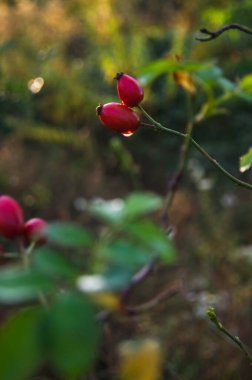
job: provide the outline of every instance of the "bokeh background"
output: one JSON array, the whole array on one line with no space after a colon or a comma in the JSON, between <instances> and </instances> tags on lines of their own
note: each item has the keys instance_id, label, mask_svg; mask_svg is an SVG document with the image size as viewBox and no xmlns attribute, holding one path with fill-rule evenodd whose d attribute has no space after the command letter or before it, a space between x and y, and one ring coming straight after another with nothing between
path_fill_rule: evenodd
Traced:
<instances>
[{"instance_id":1,"label":"bokeh background","mask_svg":"<svg viewBox=\"0 0 252 380\"><path fill-rule=\"evenodd\" d=\"M201 43L195 40L201 26L213 30L231 21L252 26L252 4L250 0L232 1L130 0L126 2L117 0L8 0L0 2L0 193L10 194L23 205L27 217L40 216L48 220L71 220L86 223L86 215L77 208L81 200L99 198L111 199L123 197L133 191L151 191L165 195L169 181L176 170L181 140L143 128L130 138L125 138L109 130L101 124L95 113L97 104L117 100L116 85L113 78L119 70L139 77L145 89L144 107L158 120L182 132L188 119L187 93L175 83L172 72L162 73L149 80L145 68L157 59L166 59L170 62L182 61L209 62L224 73L225 78L233 83L252 72L252 37L232 31L209 43ZM138 321L139 334L163 335L166 349L164 379L251 379L251 368L237 349L214 332L204 315L208 304L215 305L224 324L252 347L251 313L252 280L252 234L251 230L252 196L249 191L239 188L217 172L215 168L191 149L188 171L176 194L169 217L173 229L178 258L177 263L163 272L162 282L183 279L184 292ZM225 105L225 112L213 115L195 127L194 134L196 139L231 172L243 179L252 182L251 172L239 174L239 157L247 151L251 144L251 101L232 97ZM194 109L199 111L205 100L205 94L196 85L196 93L191 96ZM144 286L139 295L154 294L161 277ZM103 378L109 378L108 373L113 373L113 363L109 363ZM128 330L121 325L119 336L127 336ZM111 343L117 344L117 337Z\"/></svg>"}]
</instances>

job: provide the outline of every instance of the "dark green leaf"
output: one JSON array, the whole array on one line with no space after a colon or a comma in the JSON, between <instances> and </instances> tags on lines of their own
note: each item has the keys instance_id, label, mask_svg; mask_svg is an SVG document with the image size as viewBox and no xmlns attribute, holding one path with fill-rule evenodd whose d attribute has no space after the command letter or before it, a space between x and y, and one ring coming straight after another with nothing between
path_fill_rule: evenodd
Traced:
<instances>
[{"instance_id":1,"label":"dark green leaf","mask_svg":"<svg viewBox=\"0 0 252 380\"><path fill-rule=\"evenodd\" d=\"M0 380L27 380L28 376L31 375L38 366L42 360L41 346L40 342L40 327L41 309L37 307L38 308L31 308L23 310L8 320L2 327L0 333L1 360L0 361Z\"/></svg>"},{"instance_id":2,"label":"dark green leaf","mask_svg":"<svg viewBox=\"0 0 252 380\"><path fill-rule=\"evenodd\" d=\"M89 301L78 293L61 293L52 306L47 316L45 348L49 359L55 368L68 380L75 379L89 370L95 360L100 340L100 329L95 319L95 313Z\"/></svg>"},{"instance_id":3,"label":"dark green leaf","mask_svg":"<svg viewBox=\"0 0 252 380\"><path fill-rule=\"evenodd\" d=\"M100 256L103 260L107 260L110 264L110 265L117 266L125 268L125 270L130 269L135 269L147 263L152 255L153 253L150 249L134 242L130 241L130 239L125 239L121 238L102 246L99 251Z\"/></svg>"},{"instance_id":4,"label":"dark green leaf","mask_svg":"<svg viewBox=\"0 0 252 380\"><path fill-rule=\"evenodd\" d=\"M55 250L48 247L43 247L35 250L33 254L33 264L36 269L40 272L50 277L67 278L71 279L77 274L77 270L73 266L69 260L61 253L60 253Z\"/></svg>"},{"instance_id":5,"label":"dark green leaf","mask_svg":"<svg viewBox=\"0 0 252 380\"><path fill-rule=\"evenodd\" d=\"M46 277L37 271L32 269L25 269L22 267L17 266L15 267L9 267L4 269L0 271L0 302L9 303L18 303L38 298L39 293L50 290L52 285L50 280Z\"/></svg>"},{"instance_id":6,"label":"dark green leaf","mask_svg":"<svg viewBox=\"0 0 252 380\"><path fill-rule=\"evenodd\" d=\"M175 257L175 251L173 246L169 238L165 232L157 225L149 221L136 221L125 225L126 231L147 249L147 247L152 255L157 255L161 257L164 261L169 262L174 261Z\"/></svg>"},{"instance_id":7,"label":"dark green leaf","mask_svg":"<svg viewBox=\"0 0 252 380\"><path fill-rule=\"evenodd\" d=\"M82 247L91 246L93 239L88 231L73 223L64 223L56 222L50 224L46 230L46 233L50 242L61 246L72 247Z\"/></svg>"}]
</instances>

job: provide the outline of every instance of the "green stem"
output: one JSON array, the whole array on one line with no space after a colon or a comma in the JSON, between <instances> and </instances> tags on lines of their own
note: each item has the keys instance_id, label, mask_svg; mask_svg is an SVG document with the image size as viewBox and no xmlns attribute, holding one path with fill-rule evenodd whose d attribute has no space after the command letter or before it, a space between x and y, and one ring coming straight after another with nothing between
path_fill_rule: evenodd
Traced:
<instances>
[{"instance_id":1,"label":"green stem","mask_svg":"<svg viewBox=\"0 0 252 380\"><path fill-rule=\"evenodd\" d=\"M207 314L212 323L214 323L214 324L220 332L221 332L234 342L242 352L243 352L250 362L252 365L252 357L250 353L248 351L246 347L242 342L238 336L235 336L230 333L222 324L218 319L214 309L215 308L211 307L207 310Z\"/></svg>"},{"instance_id":2,"label":"green stem","mask_svg":"<svg viewBox=\"0 0 252 380\"><path fill-rule=\"evenodd\" d=\"M219 164L217 160L210 156L208 152L190 136L188 138L191 144L209 161L220 171L228 178L239 186L243 187L247 189L252 190L252 185L237 178L230 173ZM169 128L165 127L161 124L156 121L139 105L138 106L138 107L146 117L146 118L150 120L157 129L161 130L180 137L184 138L188 136L187 132L185 134Z\"/></svg>"}]
</instances>

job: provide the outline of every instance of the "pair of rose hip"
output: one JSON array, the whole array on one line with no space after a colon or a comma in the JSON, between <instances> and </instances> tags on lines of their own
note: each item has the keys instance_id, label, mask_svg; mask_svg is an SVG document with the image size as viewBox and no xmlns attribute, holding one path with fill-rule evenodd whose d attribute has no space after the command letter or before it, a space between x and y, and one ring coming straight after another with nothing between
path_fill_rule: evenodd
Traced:
<instances>
[{"instance_id":1,"label":"pair of rose hip","mask_svg":"<svg viewBox=\"0 0 252 380\"><path fill-rule=\"evenodd\" d=\"M97 114L102 122L108 127L120 133L125 136L129 136L133 134L141 124L140 116L131 108L136 106L143 100L144 94L143 90L138 81L134 78L121 72L116 74L117 85L117 89L118 95L123 104L114 102L105 104L101 104L96 108Z\"/></svg>"},{"instance_id":2,"label":"pair of rose hip","mask_svg":"<svg viewBox=\"0 0 252 380\"><path fill-rule=\"evenodd\" d=\"M0 235L1 235L8 239L13 240L18 238L23 240L24 244L28 245L34 241L41 245L46 242L46 238L43 232L43 230L47 227L47 223L43 219L39 218L34 218L29 220L25 222L24 217L23 209L16 200L11 197L7 195L2 195L0 198Z\"/></svg>"}]
</instances>

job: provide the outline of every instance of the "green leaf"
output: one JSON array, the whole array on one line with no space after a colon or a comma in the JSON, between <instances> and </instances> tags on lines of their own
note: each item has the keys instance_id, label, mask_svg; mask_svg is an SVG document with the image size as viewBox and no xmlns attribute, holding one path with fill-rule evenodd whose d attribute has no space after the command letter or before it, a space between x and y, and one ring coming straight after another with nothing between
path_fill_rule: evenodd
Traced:
<instances>
[{"instance_id":1,"label":"green leaf","mask_svg":"<svg viewBox=\"0 0 252 380\"><path fill-rule=\"evenodd\" d=\"M153 255L153 253L149 248L135 242L121 238L110 242L105 245L101 246L98 252L100 256L103 260L107 260L111 266L117 266L126 270L134 270L147 263Z\"/></svg>"},{"instance_id":2,"label":"green leaf","mask_svg":"<svg viewBox=\"0 0 252 380\"><path fill-rule=\"evenodd\" d=\"M212 63L208 62L198 63L200 62L177 62L172 60L166 59L159 59L141 68L137 73L142 84L148 84L159 76L164 74L171 73L178 71L185 71L189 72L201 70L211 67Z\"/></svg>"},{"instance_id":3,"label":"green leaf","mask_svg":"<svg viewBox=\"0 0 252 380\"><path fill-rule=\"evenodd\" d=\"M102 274L86 275L80 276L77 281L77 285L80 290L87 293L103 292L112 291L118 291L124 288L132 276L132 272L128 272L125 267L122 271L117 267L110 267L108 271Z\"/></svg>"},{"instance_id":4,"label":"green leaf","mask_svg":"<svg viewBox=\"0 0 252 380\"><path fill-rule=\"evenodd\" d=\"M96 357L100 339L100 328L96 321L95 314L92 306L88 300L83 296L77 293L61 293L52 305L50 310L47 316L45 348L49 359L53 366L68 380L77 378L87 372L92 365Z\"/></svg>"},{"instance_id":5,"label":"green leaf","mask_svg":"<svg viewBox=\"0 0 252 380\"><path fill-rule=\"evenodd\" d=\"M116 223L120 222L124 215L124 202L123 200L118 198L119 199L106 200L102 199L98 199L90 202L88 206L88 211L93 215L102 219L107 222L112 223Z\"/></svg>"},{"instance_id":6,"label":"green leaf","mask_svg":"<svg viewBox=\"0 0 252 380\"><path fill-rule=\"evenodd\" d=\"M25 269L19 266L5 268L0 271L0 302L8 303L9 304L22 302L30 300L37 299L40 292L46 292L51 289L52 285L50 279L46 277L37 271L33 269Z\"/></svg>"},{"instance_id":7,"label":"green leaf","mask_svg":"<svg viewBox=\"0 0 252 380\"><path fill-rule=\"evenodd\" d=\"M107 222L115 224L121 223L128 218L136 218L148 213L152 212L160 208L162 204L162 197L151 193L132 193L125 200L119 199L107 200L100 199L89 203L88 209L90 213L102 219Z\"/></svg>"},{"instance_id":8,"label":"green leaf","mask_svg":"<svg viewBox=\"0 0 252 380\"><path fill-rule=\"evenodd\" d=\"M35 250L32 257L33 259L33 265L39 272L44 274L50 277L57 278L67 279L71 279L75 277L77 273L77 271L73 266L71 262L61 253L60 253L55 250L48 247L44 247Z\"/></svg>"},{"instance_id":9,"label":"green leaf","mask_svg":"<svg viewBox=\"0 0 252 380\"><path fill-rule=\"evenodd\" d=\"M154 211L158 210L162 205L163 200L160 196L150 193L133 193L128 197L127 197L125 201L124 212L125 217L133 219Z\"/></svg>"},{"instance_id":10,"label":"green leaf","mask_svg":"<svg viewBox=\"0 0 252 380\"><path fill-rule=\"evenodd\" d=\"M243 172L244 172L249 169L252 165L252 146L247 153L241 157L240 158L240 171Z\"/></svg>"},{"instance_id":11,"label":"green leaf","mask_svg":"<svg viewBox=\"0 0 252 380\"><path fill-rule=\"evenodd\" d=\"M46 233L50 242L56 244L60 246L73 247L84 247L92 245L93 239L88 231L73 223L64 223L56 222L54 223L50 223L47 229L46 228Z\"/></svg>"},{"instance_id":12,"label":"green leaf","mask_svg":"<svg viewBox=\"0 0 252 380\"><path fill-rule=\"evenodd\" d=\"M0 362L0 380L26 380L36 369L40 364L42 360L40 333L40 321L42 310L38 307L34 308L30 308L23 310L14 316L7 320L1 329L0 334L1 359Z\"/></svg>"},{"instance_id":13,"label":"green leaf","mask_svg":"<svg viewBox=\"0 0 252 380\"><path fill-rule=\"evenodd\" d=\"M175 251L173 246L169 238L165 232L157 225L149 221L136 221L124 226L127 232L127 233L131 235L140 243L144 245L149 251L152 255L157 255L161 258L166 262L173 262L175 258Z\"/></svg>"},{"instance_id":14,"label":"green leaf","mask_svg":"<svg viewBox=\"0 0 252 380\"><path fill-rule=\"evenodd\" d=\"M249 93L252 93L252 74L249 74L245 76L240 80L239 85L240 83L240 88L245 91Z\"/></svg>"}]
</instances>

